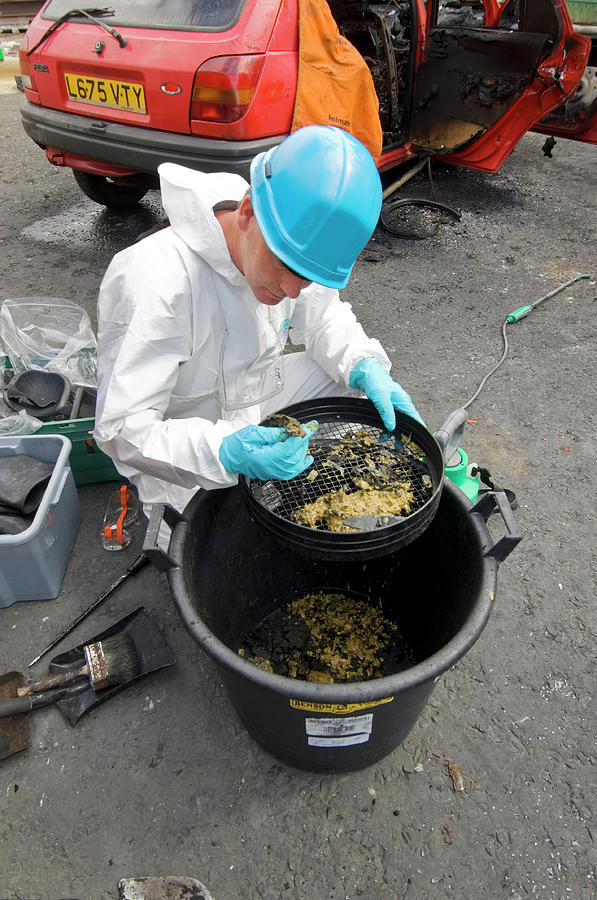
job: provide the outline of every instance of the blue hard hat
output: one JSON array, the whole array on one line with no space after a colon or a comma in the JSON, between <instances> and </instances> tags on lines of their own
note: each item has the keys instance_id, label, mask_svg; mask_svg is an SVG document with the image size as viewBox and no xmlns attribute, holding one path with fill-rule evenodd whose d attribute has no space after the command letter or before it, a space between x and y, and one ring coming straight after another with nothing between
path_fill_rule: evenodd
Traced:
<instances>
[{"instance_id":1,"label":"blue hard hat","mask_svg":"<svg viewBox=\"0 0 597 900\"><path fill-rule=\"evenodd\" d=\"M352 135L336 127L310 125L297 130L276 147L255 157L251 165L251 195L253 207L259 228L270 250L290 268L308 280L333 288L343 288L347 282L356 259L370 237L378 221L382 200L381 181L373 158L366 147Z\"/></svg>"}]
</instances>

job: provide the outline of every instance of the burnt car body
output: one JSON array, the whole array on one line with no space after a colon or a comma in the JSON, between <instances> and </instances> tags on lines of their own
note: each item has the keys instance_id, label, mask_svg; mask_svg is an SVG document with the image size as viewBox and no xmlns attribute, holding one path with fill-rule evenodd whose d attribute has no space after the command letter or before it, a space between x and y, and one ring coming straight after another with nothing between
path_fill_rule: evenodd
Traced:
<instances>
[{"instance_id":1,"label":"burnt car body","mask_svg":"<svg viewBox=\"0 0 597 900\"><path fill-rule=\"evenodd\" d=\"M196 0L187 4L177 0L114 0L113 7L73 11L67 0L49 0L30 24L19 53L25 96L20 109L25 132L44 150L51 164L71 167L81 188L94 200L123 210L155 185L157 165L167 160L207 171L233 170L246 176L253 155L280 142L290 132L296 91L299 49L297 0ZM574 30L564 0L395 0L391 3L328 0L340 33L355 46L369 66L378 99L384 146L377 166L382 172L420 154L488 172L496 172L524 134L532 128L567 137L597 142L597 104L581 90L592 41Z\"/></svg>"}]
</instances>

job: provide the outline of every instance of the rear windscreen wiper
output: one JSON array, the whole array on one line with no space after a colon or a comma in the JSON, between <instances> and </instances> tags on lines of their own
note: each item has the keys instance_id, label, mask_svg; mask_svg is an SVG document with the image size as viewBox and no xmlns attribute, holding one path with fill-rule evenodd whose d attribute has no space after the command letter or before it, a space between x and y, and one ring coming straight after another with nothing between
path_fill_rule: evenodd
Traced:
<instances>
[{"instance_id":1,"label":"rear windscreen wiper","mask_svg":"<svg viewBox=\"0 0 597 900\"><path fill-rule=\"evenodd\" d=\"M109 7L103 8L85 8L83 9L75 8L68 11L55 20L34 46L28 50L28 55L30 55L61 26L60 25L69 19L79 16L87 18L103 28L115 38L121 47L125 47L128 42L121 34L98 19L97 16L110 16L114 15L114 9Z\"/></svg>"}]
</instances>

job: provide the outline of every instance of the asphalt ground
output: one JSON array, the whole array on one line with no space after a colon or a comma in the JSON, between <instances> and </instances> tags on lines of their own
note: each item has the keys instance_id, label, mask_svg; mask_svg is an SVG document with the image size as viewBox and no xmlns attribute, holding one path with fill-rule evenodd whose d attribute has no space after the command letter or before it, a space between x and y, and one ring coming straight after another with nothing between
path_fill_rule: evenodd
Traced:
<instances>
[{"instance_id":1,"label":"asphalt ground","mask_svg":"<svg viewBox=\"0 0 597 900\"><path fill-rule=\"evenodd\" d=\"M301 772L273 759L254 742L232 709L217 670L183 628L166 577L150 567L125 584L57 649L67 649L86 640L142 604L162 629L177 665L144 680L92 711L73 728L54 707L32 713L33 743L28 750L0 762L0 898L115 899L121 877L177 874L199 878L217 898L420 900L536 897L583 900L595 897L596 840L595 809L595 432L596 186L595 148L558 140L550 159L542 151L545 137L527 134L496 176L432 165L436 198L461 212L426 240L405 240L376 231L344 293L370 334L381 338L392 360L395 377L409 390L432 431L470 396L501 354L501 327L508 312L540 298L580 272L593 275L550 299L508 330L510 353L473 404L462 444L472 461L488 468L496 482L516 492L523 541L500 566L494 610L477 643L439 682L410 734L391 754L370 768L344 775ZM21 130L16 90L0 97L2 298L46 295L70 298L94 316L98 286L111 256L161 217L158 195L149 195L128 219L109 214L80 195L68 170L54 169ZM83 518L58 598L19 604L0 610L1 671L20 670L115 580L135 557L143 541L143 527L136 526L132 545L121 553L106 553L99 536L106 502L117 483L79 487ZM424 170L399 195L430 198L431 186ZM497 541L505 529L495 515L487 526ZM43 674L46 659L27 673Z\"/></svg>"}]
</instances>

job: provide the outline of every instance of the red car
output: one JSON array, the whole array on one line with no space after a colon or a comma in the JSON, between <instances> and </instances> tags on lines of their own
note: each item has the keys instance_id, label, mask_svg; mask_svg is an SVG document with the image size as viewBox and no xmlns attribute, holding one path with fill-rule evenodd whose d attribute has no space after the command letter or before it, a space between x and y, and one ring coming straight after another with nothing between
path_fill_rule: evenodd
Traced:
<instances>
[{"instance_id":1,"label":"red car","mask_svg":"<svg viewBox=\"0 0 597 900\"><path fill-rule=\"evenodd\" d=\"M69 0L49 0L32 21L19 51L24 96L21 109L24 128L54 165L71 167L81 189L94 200L113 208L126 209L157 185L156 166L167 160L207 171L235 171L246 175L253 155L280 142L291 129L296 92L298 59L298 0L112 0L109 8L71 9ZM329 6L340 33L357 49L369 67L378 99L384 149L377 165L382 172L422 152L456 164L496 172L523 135L534 126L548 133L597 143L597 95L581 87L591 48L591 39L574 31L564 0L403 0L386 3L330 0Z\"/></svg>"}]
</instances>

